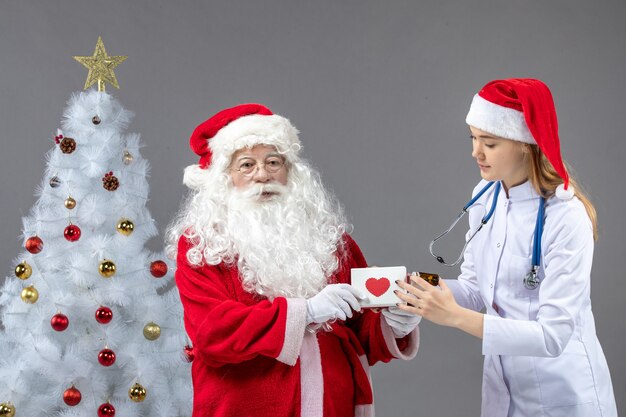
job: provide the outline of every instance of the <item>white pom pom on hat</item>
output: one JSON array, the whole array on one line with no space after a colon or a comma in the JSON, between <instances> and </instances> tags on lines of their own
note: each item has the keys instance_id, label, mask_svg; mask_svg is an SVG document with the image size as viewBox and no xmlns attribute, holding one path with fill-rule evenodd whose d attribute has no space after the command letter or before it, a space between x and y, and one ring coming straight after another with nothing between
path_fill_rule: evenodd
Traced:
<instances>
[{"instance_id":1,"label":"white pom pom on hat","mask_svg":"<svg viewBox=\"0 0 626 417\"><path fill-rule=\"evenodd\" d=\"M195 164L186 167L184 171L183 184L191 189L196 190L200 190L205 183L208 177L207 169L203 169L199 164Z\"/></svg>"},{"instance_id":2,"label":"white pom pom on hat","mask_svg":"<svg viewBox=\"0 0 626 417\"><path fill-rule=\"evenodd\" d=\"M574 197L574 189L569 183L569 177L561 156L557 116L552 95L548 87L540 80L525 78L514 78L488 82L474 97L466 118L467 124L495 135L508 139L531 144L536 143L562 179L564 183L557 187L555 194L559 199L568 200Z\"/></svg>"},{"instance_id":3,"label":"white pom pom on hat","mask_svg":"<svg viewBox=\"0 0 626 417\"><path fill-rule=\"evenodd\" d=\"M572 199L574 197L575 193L574 187L570 184L569 185L567 189L564 188L564 184L560 184L555 190L555 194L559 199L567 201Z\"/></svg>"}]
</instances>

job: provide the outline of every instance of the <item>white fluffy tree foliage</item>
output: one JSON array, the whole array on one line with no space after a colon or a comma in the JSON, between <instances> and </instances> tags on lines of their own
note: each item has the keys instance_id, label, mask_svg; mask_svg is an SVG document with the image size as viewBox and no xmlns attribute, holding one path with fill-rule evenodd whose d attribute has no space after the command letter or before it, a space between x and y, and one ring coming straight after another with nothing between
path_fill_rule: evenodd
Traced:
<instances>
[{"instance_id":1,"label":"white fluffy tree foliage","mask_svg":"<svg viewBox=\"0 0 626 417\"><path fill-rule=\"evenodd\" d=\"M16 271L6 279L0 295L1 320L5 328L0 334L0 415L20 417L53 416L150 416L185 417L191 414L192 393L188 358L183 351L187 342L182 321L182 309L176 287L172 284L173 270L162 253L152 253L145 246L146 240L157 235L157 230L146 205L149 189L147 179L149 163L140 156L140 135L123 133L133 115L109 94L93 90L73 95L69 101L54 148L48 153L44 178L37 192L38 200L23 222L24 251L15 259Z\"/></svg>"}]
</instances>

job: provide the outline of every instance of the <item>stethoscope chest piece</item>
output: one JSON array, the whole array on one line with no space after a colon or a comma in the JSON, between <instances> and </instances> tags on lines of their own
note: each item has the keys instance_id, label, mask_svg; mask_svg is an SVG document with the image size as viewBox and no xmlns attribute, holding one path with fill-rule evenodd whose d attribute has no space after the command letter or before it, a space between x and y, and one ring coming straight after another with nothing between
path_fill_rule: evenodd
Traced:
<instances>
[{"instance_id":1,"label":"stethoscope chest piece","mask_svg":"<svg viewBox=\"0 0 626 417\"><path fill-rule=\"evenodd\" d=\"M525 277L523 281L523 284L525 288L529 290L533 290L537 288L539 286L540 282L539 278L538 278L536 270L533 268Z\"/></svg>"}]
</instances>

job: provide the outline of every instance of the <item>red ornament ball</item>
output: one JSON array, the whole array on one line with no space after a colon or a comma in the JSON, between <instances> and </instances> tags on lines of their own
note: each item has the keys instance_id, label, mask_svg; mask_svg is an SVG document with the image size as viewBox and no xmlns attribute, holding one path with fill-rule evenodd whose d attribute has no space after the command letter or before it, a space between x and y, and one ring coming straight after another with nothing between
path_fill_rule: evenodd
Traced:
<instances>
[{"instance_id":1,"label":"red ornament ball","mask_svg":"<svg viewBox=\"0 0 626 417\"><path fill-rule=\"evenodd\" d=\"M159 260L152 262L150 266L150 271L153 276L157 278L161 278L167 274L168 268L167 264L163 261L162 260Z\"/></svg>"},{"instance_id":2,"label":"red ornament ball","mask_svg":"<svg viewBox=\"0 0 626 417\"><path fill-rule=\"evenodd\" d=\"M184 354L187 361L191 363L194 360L195 356L193 347L189 345L186 345L184 348Z\"/></svg>"},{"instance_id":3,"label":"red ornament ball","mask_svg":"<svg viewBox=\"0 0 626 417\"><path fill-rule=\"evenodd\" d=\"M71 406L75 406L79 404L81 400L82 396L80 391L73 386L72 387L64 391L63 396L63 400L67 405Z\"/></svg>"},{"instance_id":4,"label":"red ornament ball","mask_svg":"<svg viewBox=\"0 0 626 417\"><path fill-rule=\"evenodd\" d=\"M37 254L41 252L43 248L43 241L38 236L34 236L27 239L25 245L25 249L32 254Z\"/></svg>"},{"instance_id":5,"label":"red ornament ball","mask_svg":"<svg viewBox=\"0 0 626 417\"><path fill-rule=\"evenodd\" d=\"M115 415L115 409L112 404L108 403L103 403L98 409L98 417L114 417Z\"/></svg>"},{"instance_id":6,"label":"red ornament ball","mask_svg":"<svg viewBox=\"0 0 626 417\"><path fill-rule=\"evenodd\" d=\"M101 350L98 355L98 360L100 364L106 367L110 366L114 364L116 359L116 355L115 354L111 349L106 348L102 350Z\"/></svg>"},{"instance_id":7,"label":"red ornament ball","mask_svg":"<svg viewBox=\"0 0 626 417\"><path fill-rule=\"evenodd\" d=\"M96 310L95 316L96 320L97 321L102 324L107 324L112 320L113 314L112 310L108 307L102 306Z\"/></svg>"},{"instance_id":8,"label":"red ornament ball","mask_svg":"<svg viewBox=\"0 0 626 417\"><path fill-rule=\"evenodd\" d=\"M56 313L51 319L51 325L54 330L60 332L66 330L69 324L69 320L68 317L63 314L59 313Z\"/></svg>"},{"instance_id":9,"label":"red ornament ball","mask_svg":"<svg viewBox=\"0 0 626 417\"><path fill-rule=\"evenodd\" d=\"M64 231L64 235L65 239L71 242L76 242L74 241L80 240L79 239L81 235L81 230L78 226L71 224L66 227Z\"/></svg>"}]
</instances>

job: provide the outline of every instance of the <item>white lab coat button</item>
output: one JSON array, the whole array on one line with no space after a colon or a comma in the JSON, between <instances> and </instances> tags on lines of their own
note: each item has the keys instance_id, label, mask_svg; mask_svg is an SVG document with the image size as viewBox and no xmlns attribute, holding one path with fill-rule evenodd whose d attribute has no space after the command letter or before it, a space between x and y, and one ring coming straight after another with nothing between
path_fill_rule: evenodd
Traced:
<instances>
[{"instance_id":1,"label":"white lab coat button","mask_svg":"<svg viewBox=\"0 0 626 417\"><path fill-rule=\"evenodd\" d=\"M493 288L493 284L494 283L490 284L490 288L492 289Z\"/></svg>"},{"instance_id":2,"label":"white lab coat button","mask_svg":"<svg viewBox=\"0 0 626 417\"><path fill-rule=\"evenodd\" d=\"M498 242L496 246L498 247L496 248L500 248L501 247L501 243Z\"/></svg>"}]
</instances>

